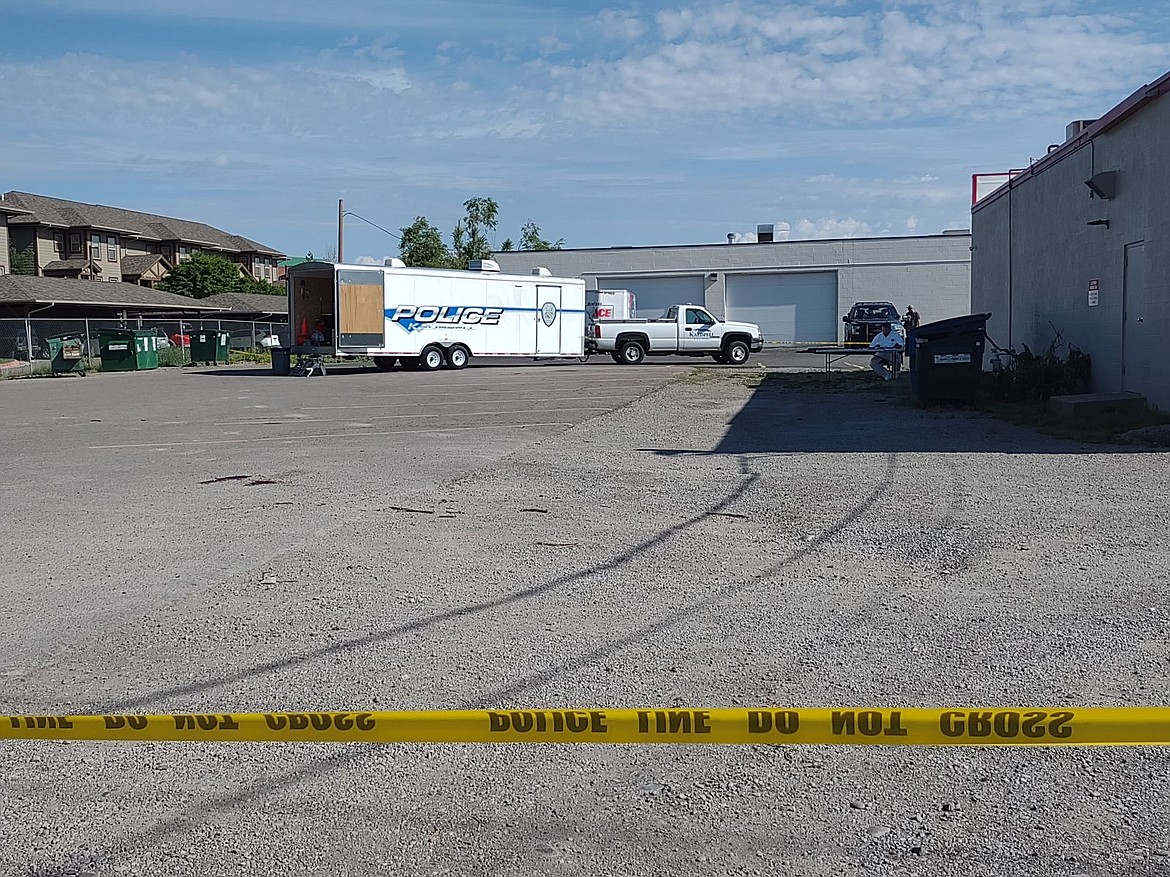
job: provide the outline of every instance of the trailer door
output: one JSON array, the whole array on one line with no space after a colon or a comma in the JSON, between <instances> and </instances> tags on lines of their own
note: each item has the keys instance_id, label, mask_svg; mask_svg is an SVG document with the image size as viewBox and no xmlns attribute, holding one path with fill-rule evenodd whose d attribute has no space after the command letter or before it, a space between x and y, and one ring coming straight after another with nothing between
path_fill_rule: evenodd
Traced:
<instances>
[{"instance_id":1,"label":"trailer door","mask_svg":"<svg viewBox=\"0 0 1170 877\"><path fill-rule=\"evenodd\" d=\"M385 335L384 272L380 269L364 270L347 268L338 270L337 310L338 320L338 347L344 349L382 349L385 345Z\"/></svg>"},{"instance_id":2,"label":"trailer door","mask_svg":"<svg viewBox=\"0 0 1170 877\"><path fill-rule=\"evenodd\" d=\"M561 333L563 322L561 315L561 287L555 286L537 285L536 320L536 355L561 355Z\"/></svg>"}]
</instances>

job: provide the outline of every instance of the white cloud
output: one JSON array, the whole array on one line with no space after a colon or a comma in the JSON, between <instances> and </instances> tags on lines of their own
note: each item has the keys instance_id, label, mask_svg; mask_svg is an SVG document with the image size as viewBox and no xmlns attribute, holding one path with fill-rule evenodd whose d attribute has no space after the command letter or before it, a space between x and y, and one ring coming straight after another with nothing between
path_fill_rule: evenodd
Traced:
<instances>
[{"instance_id":1,"label":"white cloud","mask_svg":"<svg viewBox=\"0 0 1170 877\"><path fill-rule=\"evenodd\" d=\"M991 2L934 6L892 4L877 11L827 14L813 3L784 6L746 2L695 4L659 12L653 20L659 42L646 41L622 58L550 70L568 111L595 125L655 124L718 114L722 120L746 113L764 121L813 121L832 127L848 121L884 125L907 119L929 117L1009 119L1035 111L1031 98L1042 93L1045 106L1081 107L1089 99L1131 86L1133 68L1163 64L1168 46L1118 14L1080 14L1075 4L1047 4L1043 10Z\"/></svg>"},{"instance_id":2,"label":"white cloud","mask_svg":"<svg viewBox=\"0 0 1170 877\"><path fill-rule=\"evenodd\" d=\"M912 233L918 228L918 220L916 216L912 215L906 218L905 225L906 230Z\"/></svg>"},{"instance_id":3,"label":"white cloud","mask_svg":"<svg viewBox=\"0 0 1170 877\"><path fill-rule=\"evenodd\" d=\"M796 240L844 238L874 236L886 233L884 229L877 228L866 222L853 218L822 217L818 219L801 219L792 224L791 238Z\"/></svg>"},{"instance_id":4,"label":"white cloud","mask_svg":"<svg viewBox=\"0 0 1170 877\"><path fill-rule=\"evenodd\" d=\"M603 35L607 40L631 42L640 39L648 30L647 25L633 13L628 11L608 9L599 13L598 20Z\"/></svg>"}]
</instances>

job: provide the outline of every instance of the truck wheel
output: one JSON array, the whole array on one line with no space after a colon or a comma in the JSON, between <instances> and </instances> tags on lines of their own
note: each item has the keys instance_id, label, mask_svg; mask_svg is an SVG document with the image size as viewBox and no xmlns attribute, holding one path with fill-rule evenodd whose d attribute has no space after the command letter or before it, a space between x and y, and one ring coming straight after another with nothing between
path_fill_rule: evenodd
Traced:
<instances>
[{"instance_id":1,"label":"truck wheel","mask_svg":"<svg viewBox=\"0 0 1170 877\"><path fill-rule=\"evenodd\" d=\"M435 345L431 345L424 348L420 357L420 364L423 369L429 371L434 371L440 369L444 365L445 359L444 353L441 347Z\"/></svg>"},{"instance_id":2,"label":"truck wheel","mask_svg":"<svg viewBox=\"0 0 1170 877\"><path fill-rule=\"evenodd\" d=\"M388 371L392 369L397 361L395 357L381 356L376 356L372 358L375 366L379 371Z\"/></svg>"},{"instance_id":3,"label":"truck wheel","mask_svg":"<svg viewBox=\"0 0 1170 877\"><path fill-rule=\"evenodd\" d=\"M618 350L619 360L622 364L636 365L642 362L645 356L645 350L641 344L635 341L631 341L623 344Z\"/></svg>"},{"instance_id":4,"label":"truck wheel","mask_svg":"<svg viewBox=\"0 0 1170 877\"><path fill-rule=\"evenodd\" d=\"M723 352L723 356L726 363L733 365L741 365L747 362L750 356L750 348L746 343L740 340L732 340L725 348Z\"/></svg>"},{"instance_id":5,"label":"truck wheel","mask_svg":"<svg viewBox=\"0 0 1170 877\"><path fill-rule=\"evenodd\" d=\"M464 369L468 364L470 357L470 353L468 349L461 345L456 345L449 348L446 353L446 362L448 367L455 370Z\"/></svg>"},{"instance_id":6,"label":"truck wheel","mask_svg":"<svg viewBox=\"0 0 1170 877\"><path fill-rule=\"evenodd\" d=\"M401 357L400 360L402 367L407 370L416 370L420 368L421 364L420 357L412 356L407 357Z\"/></svg>"}]
</instances>

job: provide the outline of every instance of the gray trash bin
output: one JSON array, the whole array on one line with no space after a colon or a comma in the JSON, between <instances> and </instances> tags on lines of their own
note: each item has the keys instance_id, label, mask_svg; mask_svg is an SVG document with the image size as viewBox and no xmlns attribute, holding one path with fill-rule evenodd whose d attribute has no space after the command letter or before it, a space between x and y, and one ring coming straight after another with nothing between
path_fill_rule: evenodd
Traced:
<instances>
[{"instance_id":1,"label":"gray trash bin","mask_svg":"<svg viewBox=\"0 0 1170 877\"><path fill-rule=\"evenodd\" d=\"M283 376L289 376L291 371L291 352L290 348L284 347L271 347L272 371L274 375Z\"/></svg>"}]
</instances>

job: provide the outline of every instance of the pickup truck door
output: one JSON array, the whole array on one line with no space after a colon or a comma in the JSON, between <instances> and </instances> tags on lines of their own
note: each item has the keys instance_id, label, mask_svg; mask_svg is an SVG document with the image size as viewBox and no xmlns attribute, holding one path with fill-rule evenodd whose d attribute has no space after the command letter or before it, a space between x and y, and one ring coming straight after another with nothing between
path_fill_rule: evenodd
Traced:
<instances>
[{"instance_id":1,"label":"pickup truck door","mask_svg":"<svg viewBox=\"0 0 1170 877\"><path fill-rule=\"evenodd\" d=\"M720 335L717 322L704 308L687 306L684 310L681 321L679 347L680 351L717 351L720 346Z\"/></svg>"}]
</instances>

